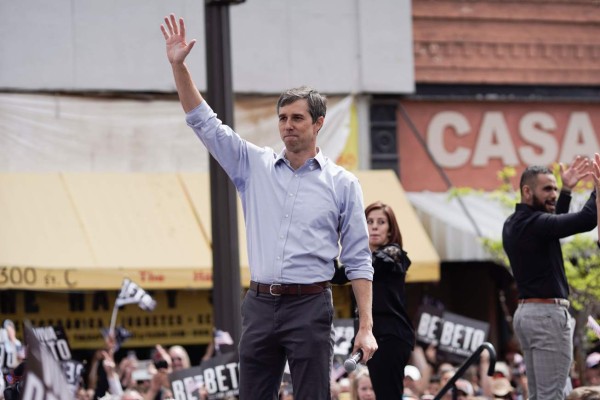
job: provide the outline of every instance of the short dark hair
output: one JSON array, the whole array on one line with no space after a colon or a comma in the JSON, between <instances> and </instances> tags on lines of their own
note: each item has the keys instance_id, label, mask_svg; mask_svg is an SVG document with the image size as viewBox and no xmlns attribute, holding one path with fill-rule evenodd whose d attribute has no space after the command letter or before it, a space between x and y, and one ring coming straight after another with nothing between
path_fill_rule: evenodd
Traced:
<instances>
[{"instance_id":1,"label":"short dark hair","mask_svg":"<svg viewBox=\"0 0 600 400\"><path fill-rule=\"evenodd\" d=\"M281 107L288 105L298 100L306 99L308 103L308 110L311 116L313 124L315 123L319 117L326 117L327 100L325 96L320 94L319 92L312 88L307 86L301 86L301 87L289 89L285 91L281 94L277 103L277 115Z\"/></svg>"},{"instance_id":2,"label":"short dark hair","mask_svg":"<svg viewBox=\"0 0 600 400\"><path fill-rule=\"evenodd\" d=\"M523 172L521 176L520 183L520 189L521 194L525 185L529 186L533 188L535 186L535 182L538 175L542 174L546 175L548 174L552 174L552 171L547 167L536 165L532 166L528 166Z\"/></svg>"}]
</instances>

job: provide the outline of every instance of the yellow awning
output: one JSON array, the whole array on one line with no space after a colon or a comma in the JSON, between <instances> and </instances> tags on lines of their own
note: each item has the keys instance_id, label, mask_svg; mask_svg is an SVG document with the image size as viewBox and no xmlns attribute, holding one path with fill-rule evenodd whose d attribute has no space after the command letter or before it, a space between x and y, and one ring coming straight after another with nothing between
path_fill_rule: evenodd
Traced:
<instances>
[{"instance_id":1,"label":"yellow awning","mask_svg":"<svg viewBox=\"0 0 600 400\"><path fill-rule=\"evenodd\" d=\"M168 173L160 174L138 173L64 173L47 174L3 173L0 177L0 289L15 288L37 290L96 290L119 289L124 276L130 278L147 290L159 289L208 288L212 287L212 263L209 177L207 173ZM439 258L404 193L395 175L389 171L365 171L357 173L363 187L366 204L380 199L393 207L399 220L406 248L413 263L408 276L409 281L439 281ZM239 210L239 245L242 283L248 285L249 276L243 216Z\"/></svg>"}]
</instances>

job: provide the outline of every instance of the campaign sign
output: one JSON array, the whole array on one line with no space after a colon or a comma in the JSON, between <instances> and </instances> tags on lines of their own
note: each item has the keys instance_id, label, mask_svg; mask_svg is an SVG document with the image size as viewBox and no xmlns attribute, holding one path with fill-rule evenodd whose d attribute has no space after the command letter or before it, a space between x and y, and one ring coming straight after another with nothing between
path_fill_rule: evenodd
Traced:
<instances>
[{"instance_id":1,"label":"campaign sign","mask_svg":"<svg viewBox=\"0 0 600 400\"><path fill-rule=\"evenodd\" d=\"M27 368L23 393L22 400L43 400L48 399L73 400L73 394L70 389L58 360L52 354L48 348L40 342L29 323L25 323L25 336L28 347Z\"/></svg>"},{"instance_id":2,"label":"campaign sign","mask_svg":"<svg viewBox=\"0 0 600 400\"><path fill-rule=\"evenodd\" d=\"M489 323L472 319L456 314L444 311L440 317L440 310L436 311L432 308L422 307L419 322L417 326L417 340L425 344L436 343L438 352L445 354L449 360L460 361L469 357L486 340L489 329Z\"/></svg>"},{"instance_id":3,"label":"campaign sign","mask_svg":"<svg viewBox=\"0 0 600 400\"><path fill-rule=\"evenodd\" d=\"M439 334L438 329L443 320L443 312L435 307L429 306L422 306L419 310L419 320L416 331L416 337L417 341L428 345L434 343L438 343Z\"/></svg>"},{"instance_id":4,"label":"campaign sign","mask_svg":"<svg viewBox=\"0 0 600 400\"><path fill-rule=\"evenodd\" d=\"M8 337L8 333L6 329L0 327L0 369L4 370L8 369L12 369L18 366L19 362L19 349L10 342Z\"/></svg>"},{"instance_id":5,"label":"campaign sign","mask_svg":"<svg viewBox=\"0 0 600 400\"><path fill-rule=\"evenodd\" d=\"M74 397L79 387L82 374L84 366L81 362L73 360L68 360L66 361L62 361L61 363L67 382L72 393Z\"/></svg>"},{"instance_id":6,"label":"campaign sign","mask_svg":"<svg viewBox=\"0 0 600 400\"><path fill-rule=\"evenodd\" d=\"M48 326L46 327L36 327L31 330L39 342L45 345L56 359L60 361L64 361L71 360L72 357L70 348L66 334L64 330L61 326Z\"/></svg>"},{"instance_id":7,"label":"campaign sign","mask_svg":"<svg viewBox=\"0 0 600 400\"><path fill-rule=\"evenodd\" d=\"M201 397L198 392L202 387L208 396L208 400L223 399L230 396L237 396L239 393L239 368L238 355L234 352L220 354L208 360L202 362L201 366L174 372L169 375L174 400L196 400Z\"/></svg>"},{"instance_id":8,"label":"campaign sign","mask_svg":"<svg viewBox=\"0 0 600 400\"><path fill-rule=\"evenodd\" d=\"M354 319L334 319L333 322L334 344L334 355L339 355L345 357L349 355L352 349L352 341L355 335L354 326Z\"/></svg>"}]
</instances>

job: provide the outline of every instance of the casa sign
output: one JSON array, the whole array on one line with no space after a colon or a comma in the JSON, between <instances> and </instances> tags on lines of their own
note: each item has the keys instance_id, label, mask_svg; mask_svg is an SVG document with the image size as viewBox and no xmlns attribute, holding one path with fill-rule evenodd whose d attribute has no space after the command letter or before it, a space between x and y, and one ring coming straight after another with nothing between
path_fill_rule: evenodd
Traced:
<instances>
[{"instance_id":1,"label":"casa sign","mask_svg":"<svg viewBox=\"0 0 600 400\"><path fill-rule=\"evenodd\" d=\"M533 165L551 166L558 162L570 163L576 155L592 156L600 150L600 104L588 103L480 102L431 102L407 101L402 103L411 119L412 127L402 118L398 118L398 145L400 178L406 191L446 191L450 183L454 187L470 187L487 190L498 188L497 172L506 166L516 167L518 176L526 166ZM415 136L415 129L420 137L419 141Z\"/></svg>"},{"instance_id":2,"label":"casa sign","mask_svg":"<svg viewBox=\"0 0 600 400\"><path fill-rule=\"evenodd\" d=\"M560 143L557 133L558 125L553 115L545 112L527 112L518 121L516 132L512 132L503 113L496 111L483 112L481 125L475 130L467 117L460 112L443 111L434 115L427 127L427 146L439 164L445 168L458 168L470 162L473 167L486 167L492 159L498 159L506 166L516 166L521 164L534 165L548 165L558 160L570 161L578 154L591 154L599 148L598 138L588 112L574 112L570 114ZM474 148L458 145L451 149L446 146L446 139L449 134L459 137L474 135L476 139ZM511 137L515 133L523 142L518 147Z\"/></svg>"}]
</instances>

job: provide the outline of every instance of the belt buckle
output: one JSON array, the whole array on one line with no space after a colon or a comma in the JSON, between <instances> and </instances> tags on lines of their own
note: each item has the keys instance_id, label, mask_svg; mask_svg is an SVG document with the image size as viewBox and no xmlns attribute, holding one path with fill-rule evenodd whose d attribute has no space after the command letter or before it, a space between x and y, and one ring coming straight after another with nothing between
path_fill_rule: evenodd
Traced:
<instances>
[{"instance_id":1,"label":"belt buckle","mask_svg":"<svg viewBox=\"0 0 600 400\"><path fill-rule=\"evenodd\" d=\"M273 292L273 288L277 286L280 287L283 285L274 283L269 286L269 293L273 296L281 296L281 293L278 294Z\"/></svg>"}]
</instances>

